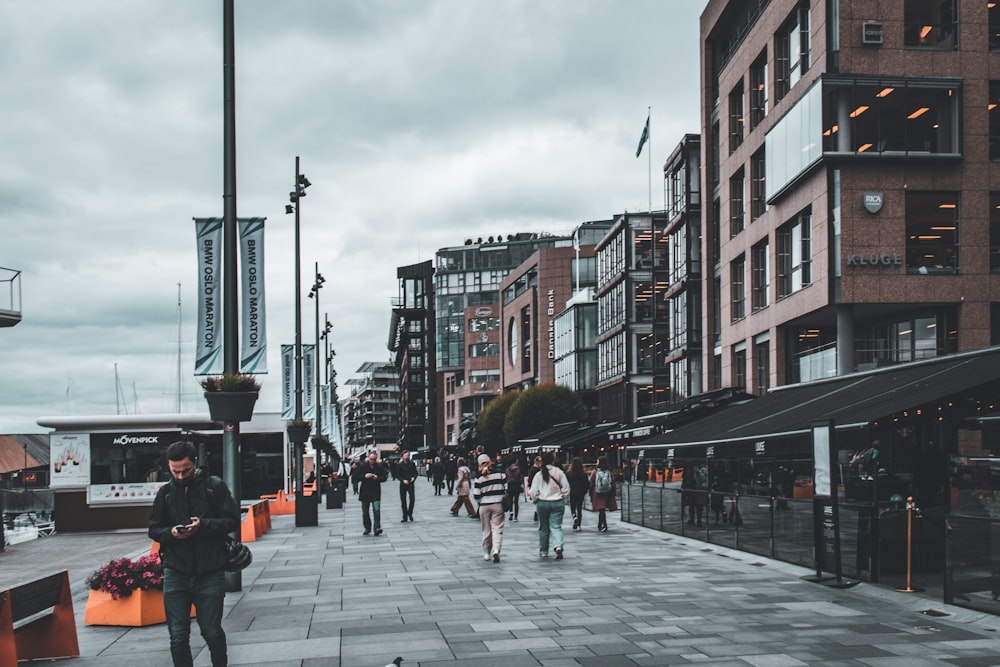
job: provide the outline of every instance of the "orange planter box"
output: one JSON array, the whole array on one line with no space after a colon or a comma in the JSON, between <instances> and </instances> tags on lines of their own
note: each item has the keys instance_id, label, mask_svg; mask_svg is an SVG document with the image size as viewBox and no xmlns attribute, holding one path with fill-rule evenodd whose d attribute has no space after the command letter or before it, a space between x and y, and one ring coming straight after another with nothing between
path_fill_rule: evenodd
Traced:
<instances>
[{"instance_id":1,"label":"orange planter box","mask_svg":"<svg viewBox=\"0 0 1000 667\"><path fill-rule=\"evenodd\" d=\"M114 600L108 592L91 590L85 610L85 625L143 626L166 623L162 590L152 589L150 590L136 590L129 596ZM193 606L191 616L195 616Z\"/></svg>"}]
</instances>

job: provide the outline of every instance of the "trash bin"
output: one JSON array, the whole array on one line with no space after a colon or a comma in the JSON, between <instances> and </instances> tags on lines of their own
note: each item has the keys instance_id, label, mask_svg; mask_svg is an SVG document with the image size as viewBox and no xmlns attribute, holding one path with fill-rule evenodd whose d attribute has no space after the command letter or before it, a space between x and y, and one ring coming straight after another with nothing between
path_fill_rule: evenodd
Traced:
<instances>
[{"instance_id":1,"label":"trash bin","mask_svg":"<svg viewBox=\"0 0 1000 667\"><path fill-rule=\"evenodd\" d=\"M335 479L327 489L326 500L326 509L341 509L343 506L343 501L339 487L339 480Z\"/></svg>"}]
</instances>

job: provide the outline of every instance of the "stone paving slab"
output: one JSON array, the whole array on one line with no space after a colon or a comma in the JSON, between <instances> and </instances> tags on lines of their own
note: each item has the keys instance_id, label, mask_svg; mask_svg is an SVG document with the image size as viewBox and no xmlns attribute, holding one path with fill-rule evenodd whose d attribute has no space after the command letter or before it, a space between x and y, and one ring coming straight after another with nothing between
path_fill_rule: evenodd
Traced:
<instances>
[{"instance_id":1,"label":"stone paving slab","mask_svg":"<svg viewBox=\"0 0 1000 667\"><path fill-rule=\"evenodd\" d=\"M433 496L430 484L417 485L416 523L400 523L394 482L384 485L383 537L361 536L360 504L351 495L342 510L319 509L319 526L295 528L293 515L272 517L273 529L251 545L255 561L242 575L242 591L227 595L224 625L229 637L230 665L382 667L400 654L404 667L479 667L685 665L780 667L803 665L893 667L1000 665L1000 618L947 605L924 594L905 594L867 584L839 590L803 580L813 572L796 566L623 523L611 516L607 533L595 532L596 515L586 512L583 532L565 531L565 560L541 559L530 508L522 506L521 521L505 525L501 564L481 560L479 523L447 513L453 496ZM86 575L115 556L144 554L150 548L144 530L98 534L61 534L16 546L0 554L0 587L69 566L82 656L48 663L108 666L169 663L166 627L124 628L83 625ZM198 667L211 664L196 626L191 634ZM946 613L939 618L922 613L928 609Z\"/></svg>"}]
</instances>

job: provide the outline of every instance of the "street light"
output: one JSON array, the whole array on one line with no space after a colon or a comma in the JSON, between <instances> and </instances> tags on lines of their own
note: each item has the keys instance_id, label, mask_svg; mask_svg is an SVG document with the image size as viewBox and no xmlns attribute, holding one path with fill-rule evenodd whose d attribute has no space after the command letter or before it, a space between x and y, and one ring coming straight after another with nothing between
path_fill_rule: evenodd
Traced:
<instances>
[{"instance_id":1,"label":"street light","mask_svg":"<svg viewBox=\"0 0 1000 667\"><path fill-rule=\"evenodd\" d=\"M322 435L322 411L321 378L320 366L321 362L319 350L321 343L319 321L319 290L322 289L325 278L318 272L318 261L314 265L315 277L314 282L308 295L309 299L314 299L315 309L315 337L316 342L315 359L315 373L316 435Z\"/></svg>"},{"instance_id":2,"label":"street light","mask_svg":"<svg viewBox=\"0 0 1000 667\"><path fill-rule=\"evenodd\" d=\"M311 184L304 174L300 174L300 158L296 155L294 190L289 193L290 204L286 205L286 213L295 213L295 348L294 352L295 376L295 422L301 422L303 418L302 373L302 336L301 303L300 218L301 199L306 196L306 190ZM308 509L304 494L304 479L303 468L304 440L298 442L292 441L295 451L296 527L318 525L317 515L311 503Z\"/></svg>"}]
</instances>

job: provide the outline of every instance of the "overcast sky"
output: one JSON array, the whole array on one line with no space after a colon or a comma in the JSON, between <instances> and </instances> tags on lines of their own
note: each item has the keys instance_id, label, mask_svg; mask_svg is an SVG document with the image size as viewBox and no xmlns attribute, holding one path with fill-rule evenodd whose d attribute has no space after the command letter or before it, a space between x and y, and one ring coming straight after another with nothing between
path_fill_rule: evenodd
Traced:
<instances>
[{"instance_id":1,"label":"overcast sky","mask_svg":"<svg viewBox=\"0 0 1000 667\"><path fill-rule=\"evenodd\" d=\"M688 0L407 1L349 0L236 0L237 215L266 217L266 278L268 366L258 410L280 409L280 345L294 342L294 216L284 214L298 156L312 185L302 207L302 291L309 292L315 261L328 281L321 293L321 314L329 313L341 398L363 361L386 361L391 299L397 295L396 267L432 259L437 248L461 245L465 238L519 232L567 232L581 222L648 208L651 145L653 208L663 208L662 164L685 132L698 133L698 18L706 3ZM207 412L193 369L196 310L195 217L223 216L222 0L9 0L0 4L0 266L22 270L21 324L0 330L0 433L45 432L35 421L41 416L174 413L180 394L183 412ZM304 343L313 342L314 306L303 294ZM651 142L637 160L634 152L651 106ZM116 397L116 364L123 397Z\"/></svg>"}]
</instances>

